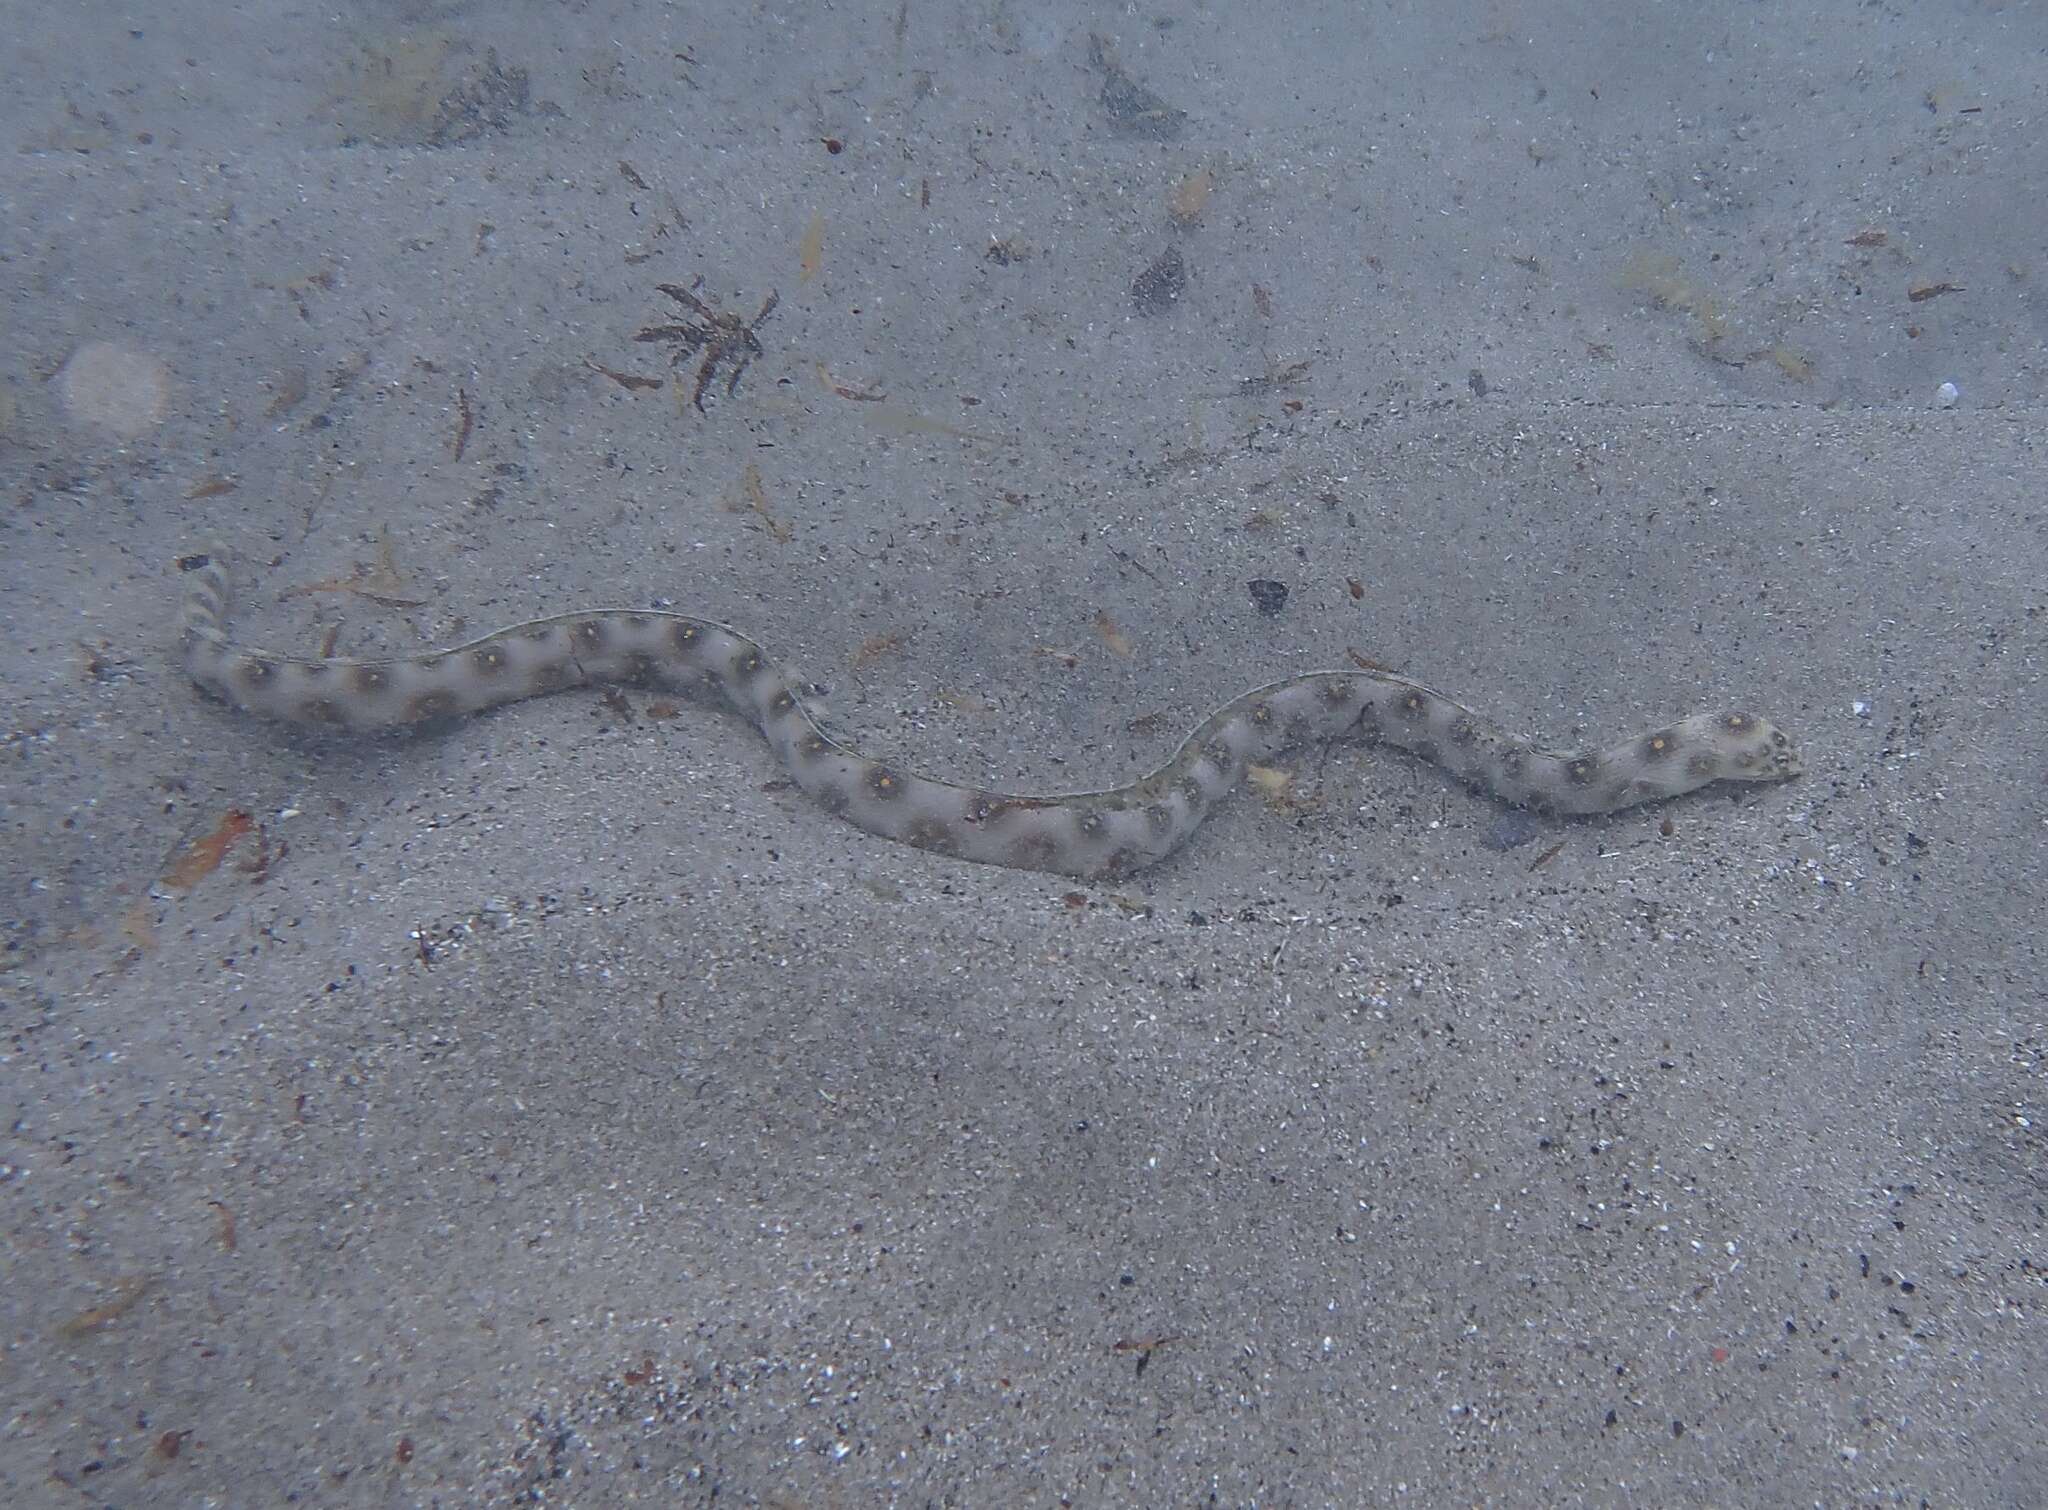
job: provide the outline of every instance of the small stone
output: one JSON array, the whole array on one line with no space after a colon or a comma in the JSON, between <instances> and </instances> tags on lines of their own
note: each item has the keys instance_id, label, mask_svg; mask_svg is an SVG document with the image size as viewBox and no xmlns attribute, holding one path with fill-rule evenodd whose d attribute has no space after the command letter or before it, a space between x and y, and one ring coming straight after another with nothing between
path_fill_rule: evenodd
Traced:
<instances>
[{"instance_id":1,"label":"small stone","mask_svg":"<svg viewBox=\"0 0 2048 1510\"><path fill-rule=\"evenodd\" d=\"M1953 381L1944 381L1936 390L1937 403L1944 409L1955 407L1960 400L1960 390Z\"/></svg>"}]
</instances>

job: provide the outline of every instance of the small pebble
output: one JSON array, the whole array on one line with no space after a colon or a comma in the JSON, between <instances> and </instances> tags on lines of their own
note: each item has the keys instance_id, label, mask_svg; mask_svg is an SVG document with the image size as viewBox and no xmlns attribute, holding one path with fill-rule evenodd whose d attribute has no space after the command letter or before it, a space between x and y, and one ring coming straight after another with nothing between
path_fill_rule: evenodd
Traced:
<instances>
[{"instance_id":1,"label":"small pebble","mask_svg":"<svg viewBox=\"0 0 2048 1510\"><path fill-rule=\"evenodd\" d=\"M1951 381L1945 381L1936 389L1936 398L1939 406L1945 409L1954 407L1959 402L1960 392L1956 384Z\"/></svg>"}]
</instances>

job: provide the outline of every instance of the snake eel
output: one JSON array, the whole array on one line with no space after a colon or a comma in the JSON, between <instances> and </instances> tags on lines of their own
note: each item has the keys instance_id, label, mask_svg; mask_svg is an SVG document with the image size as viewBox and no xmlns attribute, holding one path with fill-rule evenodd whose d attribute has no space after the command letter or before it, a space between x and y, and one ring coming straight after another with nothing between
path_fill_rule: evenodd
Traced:
<instances>
[{"instance_id":1,"label":"snake eel","mask_svg":"<svg viewBox=\"0 0 2048 1510\"><path fill-rule=\"evenodd\" d=\"M181 625L184 667L200 688L242 709L302 725L369 731L424 725L572 687L624 682L722 701L756 728L799 787L822 808L869 833L959 859L1091 879L1115 879L1165 859L1191 838L1214 806L1241 782L1250 764L1302 743L1347 737L1395 744L1501 801L1553 813L1597 814L1683 794L1717 781L1775 781L1799 775L1803 764L1793 740L1765 719L1740 710L1696 714L1600 750L1555 753L1519 739L1437 691L1400 676L1373 670L1309 671L1250 690L1211 711L1166 762L1136 780L1105 790L1022 796L944 782L860 753L827 734L803 699L802 685L749 637L725 625L661 610L593 609L516 623L447 649L376 660L288 656L238 643L228 629L229 578L224 554L211 550L179 560L186 577Z\"/></svg>"}]
</instances>

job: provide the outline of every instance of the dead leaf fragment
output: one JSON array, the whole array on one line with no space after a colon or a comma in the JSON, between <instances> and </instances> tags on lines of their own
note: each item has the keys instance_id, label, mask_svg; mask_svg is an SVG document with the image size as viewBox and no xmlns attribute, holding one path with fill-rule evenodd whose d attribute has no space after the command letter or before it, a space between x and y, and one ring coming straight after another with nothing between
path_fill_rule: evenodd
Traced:
<instances>
[{"instance_id":1,"label":"dead leaf fragment","mask_svg":"<svg viewBox=\"0 0 2048 1510\"><path fill-rule=\"evenodd\" d=\"M119 931L123 939L136 951L145 952L153 950L156 943L151 913L146 904L138 901L125 909L120 918Z\"/></svg>"},{"instance_id":2,"label":"dead leaf fragment","mask_svg":"<svg viewBox=\"0 0 2048 1510\"><path fill-rule=\"evenodd\" d=\"M422 607L427 600L408 598L400 595L405 585L405 577L395 562L395 551L389 531L380 531L377 564L373 567L357 566L348 578L332 578L286 588L279 595L283 598L338 593L353 595L387 608L406 609ZM332 654L331 644L322 656Z\"/></svg>"},{"instance_id":3,"label":"dead leaf fragment","mask_svg":"<svg viewBox=\"0 0 2048 1510\"><path fill-rule=\"evenodd\" d=\"M657 377L645 377L618 371L586 358L586 364L591 370L608 378L629 391L650 391L664 387L666 379Z\"/></svg>"},{"instance_id":4,"label":"dead leaf fragment","mask_svg":"<svg viewBox=\"0 0 2048 1510\"><path fill-rule=\"evenodd\" d=\"M1131 641L1118 627L1106 611L1099 611L1094 621L1094 627L1098 635L1111 652L1120 658L1130 658L1134 652L1134 647Z\"/></svg>"},{"instance_id":5,"label":"dead leaf fragment","mask_svg":"<svg viewBox=\"0 0 2048 1510\"><path fill-rule=\"evenodd\" d=\"M842 399L861 402L880 402L886 400L887 394L872 385L862 388L857 388L837 382L823 362L818 360L814 365L821 382L826 389Z\"/></svg>"},{"instance_id":6,"label":"dead leaf fragment","mask_svg":"<svg viewBox=\"0 0 2048 1510\"><path fill-rule=\"evenodd\" d=\"M758 467L750 462L744 470L742 480L742 494L748 509L759 517L777 543L787 544L794 537L791 527L774 516Z\"/></svg>"},{"instance_id":7,"label":"dead leaf fragment","mask_svg":"<svg viewBox=\"0 0 2048 1510\"><path fill-rule=\"evenodd\" d=\"M61 1335L69 1339L80 1338L108 1326L130 1310L152 1286L152 1278L146 1275L136 1275L117 1281L114 1294L104 1303L84 1310L63 1323L60 1329Z\"/></svg>"},{"instance_id":8,"label":"dead leaf fragment","mask_svg":"<svg viewBox=\"0 0 2048 1510\"><path fill-rule=\"evenodd\" d=\"M1179 1336L1163 1335L1144 1339L1122 1339L1112 1345L1112 1351L1119 1354L1134 1353L1149 1353L1161 1347L1182 1340Z\"/></svg>"},{"instance_id":9,"label":"dead leaf fragment","mask_svg":"<svg viewBox=\"0 0 2048 1510\"><path fill-rule=\"evenodd\" d=\"M266 418L277 418L294 408L305 399L310 389L309 375L303 367L294 367L286 370L275 380L273 396L263 411Z\"/></svg>"},{"instance_id":10,"label":"dead leaf fragment","mask_svg":"<svg viewBox=\"0 0 2048 1510\"><path fill-rule=\"evenodd\" d=\"M807 283L813 281L821 271L825 230L825 222L822 212L815 212L800 242L799 275L800 282Z\"/></svg>"},{"instance_id":11,"label":"dead leaf fragment","mask_svg":"<svg viewBox=\"0 0 2048 1510\"><path fill-rule=\"evenodd\" d=\"M1171 218L1181 226L1189 226L1199 219L1213 188L1213 171L1206 167L1179 179L1168 195L1168 211Z\"/></svg>"},{"instance_id":12,"label":"dead leaf fragment","mask_svg":"<svg viewBox=\"0 0 2048 1510\"><path fill-rule=\"evenodd\" d=\"M1769 348L1765 355L1787 377L1800 382L1810 381L1814 375L1815 367L1813 359L1801 351L1780 343Z\"/></svg>"},{"instance_id":13,"label":"dead leaf fragment","mask_svg":"<svg viewBox=\"0 0 2048 1510\"><path fill-rule=\"evenodd\" d=\"M458 462L463 459L475 425L475 412L466 389L457 388L458 427L451 444L452 459Z\"/></svg>"},{"instance_id":14,"label":"dead leaf fragment","mask_svg":"<svg viewBox=\"0 0 2048 1510\"><path fill-rule=\"evenodd\" d=\"M1246 770L1247 782L1269 809L1284 813L1293 813L1301 810L1306 805L1294 792L1295 773L1286 769L1256 764L1248 764Z\"/></svg>"},{"instance_id":15,"label":"dead leaf fragment","mask_svg":"<svg viewBox=\"0 0 2048 1510\"><path fill-rule=\"evenodd\" d=\"M885 632L870 636L859 645L849 660L852 669L861 670L884 658L899 652L907 643L908 636L901 632Z\"/></svg>"},{"instance_id":16,"label":"dead leaf fragment","mask_svg":"<svg viewBox=\"0 0 2048 1510\"><path fill-rule=\"evenodd\" d=\"M190 841L173 857L162 873L160 884L169 889L181 892L188 891L220 866L227 852L237 840L255 830L254 821L247 812L236 809L228 811L208 833Z\"/></svg>"},{"instance_id":17,"label":"dead leaf fragment","mask_svg":"<svg viewBox=\"0 0 2048 1510\"><path fill-rule=\"evenodd\" d=\"M953 425L943 420L894 404L883 403L863 413L863 417L872 427L885 433L904 436L938 434L985 445L1001 444L999 439Z\"/></svg>"}]
</instances>

